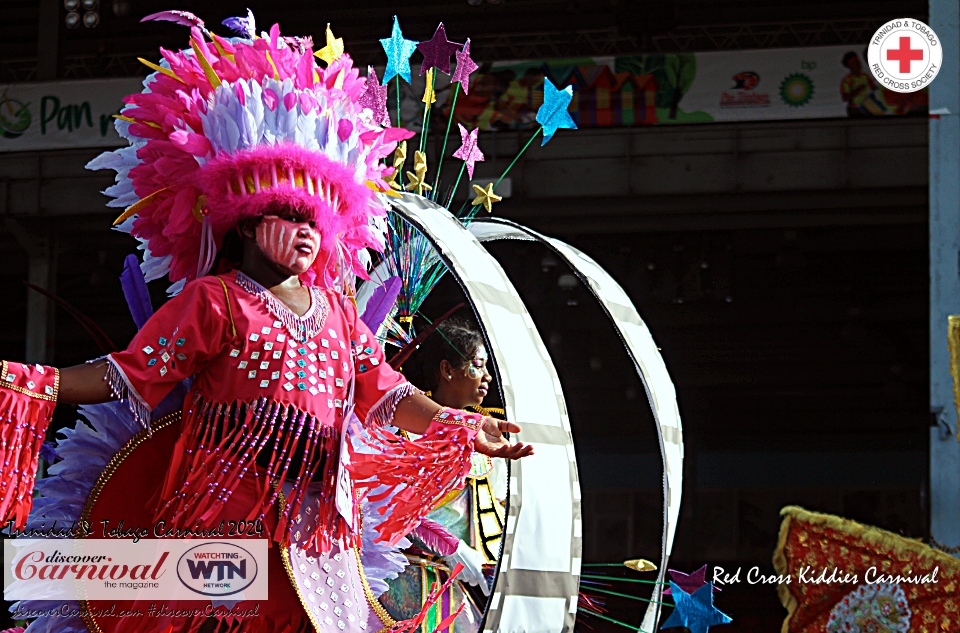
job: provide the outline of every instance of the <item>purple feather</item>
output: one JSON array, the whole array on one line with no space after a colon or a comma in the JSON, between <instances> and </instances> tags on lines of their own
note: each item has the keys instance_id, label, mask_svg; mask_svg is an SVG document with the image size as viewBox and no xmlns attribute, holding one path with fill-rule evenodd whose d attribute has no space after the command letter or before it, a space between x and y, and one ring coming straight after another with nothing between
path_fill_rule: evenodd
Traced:
<instances>
[{"instance_id":1,"label":"purple feather","mask_svg":"<svg viewBox=\"0 0 960 633\"><path fill-rule=\"evenodd\" d=\"M131 254L127 256L124 262L124 268L120 278L122 289L135 324L139 330L152 315L154 311L145 279L139 265L139 261L136 255Z\"/></svg>"},{"instance_id":2,"label":"purple feather","mask_svg":"<svg viewBox=\"0 0 960 633\"><path fill-rule=\"evenodd\" d=\"M237 16L225 19L222 24L242 36L251 39L256 38L256 23L252 11L248 8L246 17Z\"/></svg>"},{"instance_id":3,"label":"purple feather","mask_svg":"<svg viewBox=\"0 0 960 633\"><path fill-rule=\"evenodd\" d=\"M49 464L52 464L57 461L58 457L56 451L55 443L51 441L46 441L41 446L39 454L39 457Z\"/></svg>"},{"instance_id":4,"label":"purple feather","mask_svg":"<svg viewBox=\"0 0 960 633\"><path fill-rule=\"evenodd\" d=\"M166 21L189 27L197 27L206 33L205 25L202 19L191 13L186 11L174 10L163 11L149 15L141 19L141 22L152 21Z\"/></svg>"},{"instance_id":5,"label":"purple feather","mask_svg":"<svg viewBox=\"0 0 960 633\"><path fill-rule=\"evenodd\" d=\"M422 518L419 526L413 531L412 535L421 542L429 549L442 556L447 556L456 552L459 542L459 540L453 535L441 524L426 518Z\"/></svg>"},{"instance_id":6,"label":"purple feather","mask_svg":"<svg viewBox=\"0 0 960 633\"><path fill-rule=\"evenodd\" d=\"M386 317L395 304L402 287L402 280L397 275L389 278L373 292L367 303L361 319L374 333L378 330Z\"/></svg>"}]
</instances>

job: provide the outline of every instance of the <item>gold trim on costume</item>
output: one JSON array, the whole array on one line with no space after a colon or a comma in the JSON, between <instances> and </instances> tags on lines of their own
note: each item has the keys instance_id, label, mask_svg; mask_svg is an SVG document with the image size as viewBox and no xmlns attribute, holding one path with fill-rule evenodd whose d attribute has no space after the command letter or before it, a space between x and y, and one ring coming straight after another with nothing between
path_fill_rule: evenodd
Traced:
<instances>
[{"instance_id":1,"label":"gold trim on costume","mask_svg":"<svg viewBox=\"0 0 960 633\"><path fill-rule=\"evenodd\" d=\"M181 419L182 411L177 411L161 418L152 426L152 430L144 429L135 434L109 461L91 491L81 514L81 521L89 524L89 517L102 491L120 465L152 432L156 432ZM78 600L80 607L80 616L84 623L92 633L104 633L90 613L87 600Z\"/></svg>"},{"instance_id":2,"label":"gold trim on costume","mask_svg":"<svg viewBox=\"0 0 960 633\"><path fill-rule=\"evenodd\" d=\"M949 577L956 574L957 560L948 554L935 549L917 540L900 536L891 532L833 515L812 512L797 506L785 506L779 511L782 518L777 544L773 556L773 565L777 574L783 575L788 573L789 568L786 547L794 521L832 530L859 540L867 546L889 549L892 554L914 555L922 561L930 565L944 566L943 576ZM789 584L781 583L777 587L777 592L782 604L788 612L783 624L782 631L788 631L791 620L800 604L791 592Z\"/></svg>"},{"instance_id":3,"label":"gold trim on costume","mask_svg":"<svg viewBox=\"0 0 960 633\"><path fill-rule=\"evenodd\" d=\"M311 611L308 603L304 596L301 592L292 568L292 564L290 558L289 546L285 546L281 544L275 544L280 550L281 560L286 572L289 580L303 608L315 630L320 630L320 623ZM277 489L278 498L276 506L279 513L279 509L286 506L286 497L282 490Z\"/></svg>"},{"instance_id":4,"label":"gold trim on costume","mask_svg":"<svg viewBox=\"0 0 960 633\"><path fill-rule=\"evenodd\" d=\"M59 369L53 368L55 375L53 390L55 392L51 395L38 393L11 383L5 379L9 372L8 367L8 362L4 360L0 366L0 387L8 389L36 399L48 401L56 402L58 396L60 380L60 376Z\"/></svg>"},{"instance_id":5,"label":"gold trim on costume","mask_svg":"<svg viewBox=\"0 0 960 633\"><path fill-rule=\"evenodd\" d=\"M227 310L230 322L232 334L234 338L237 338L237 332L234 320L230 298L229 292L227 287L224 281L218 276L217 278L221 285L225 294Z\"/></svg>"},{"instance_id":6,"label":"gold trim on costume","mask_svg":"<svg viewBox=\"0 0 960 633\"><path fill-rule=\"evenodd\" d=\"M483 422L482 416L479 420L457 419L451 411L463 411L449 407L441 407L433 416L431 423L436 422L440 424L463 427L478 431L482 428ZM445 413L447 417L443 417ZM469 414L469 412L463 412Z\"/></svg>"},{"instance_id":7,"label":"gold trim on costume","mask_svg":"<svg viewBox=\"0 0 960 633\"><path fill-rule=\"evenodd\" d=\"M384 628L375 633L388 633L396 623L373 593L364 574L358 548L351 548L345 552L352 552L356 560L363 592L369 606L384 624ZM315 629L320 631L320 623L311 611L310 606L301 591L293 571L290 557L289 546L279 545L281 554L281 558L289 580L303 608ZM278 510L286 505L286 498L282 491L278 489ZM360 528L362 532L362 522Z\"/></svg>"}]
</instances>

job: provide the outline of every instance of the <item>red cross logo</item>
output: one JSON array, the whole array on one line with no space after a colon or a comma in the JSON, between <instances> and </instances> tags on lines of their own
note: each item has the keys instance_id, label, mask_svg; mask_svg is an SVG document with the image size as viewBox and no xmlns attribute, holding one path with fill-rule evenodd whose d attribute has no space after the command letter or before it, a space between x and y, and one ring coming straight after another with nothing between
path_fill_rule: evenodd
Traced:
<instances>
[{"instance_id":1,"label":"red cross logo","mask_svg":"<svg viewBox=\"0 0 960 633\"><path fill-rule=\"evenodd\" d=\"M908 36L903 36L899 38L899 49L891 49L887 51L887 57L888 61L899 61L899 73L904 74L909 74L911 62L923 60L924 56L923 49L914 49L910 48L910 42L911 38Z\"/></svg>"}]
</instances>

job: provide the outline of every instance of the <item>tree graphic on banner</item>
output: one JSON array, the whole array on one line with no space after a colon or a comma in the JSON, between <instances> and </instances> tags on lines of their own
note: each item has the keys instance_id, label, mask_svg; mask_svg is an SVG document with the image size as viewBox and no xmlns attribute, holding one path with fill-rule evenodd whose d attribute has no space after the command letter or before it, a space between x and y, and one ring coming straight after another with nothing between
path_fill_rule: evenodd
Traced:
<instances>
[{"instance_id":1,"label":"tree graphic on banner","mask_svg":"<svg viewBox=\"0 0 960 633\"><path fill-rule=\"evenodd\" d=\"M666 111L666 118L677 123L681 113L679 105L683 97L690 88L696 76L697 67L696 56L690 52L682 54L654 54L620 58L616 59L616 72L630 71L636 75L654 75L658 88L656 102L657 108Z\"/></svg>"}]
</instances>

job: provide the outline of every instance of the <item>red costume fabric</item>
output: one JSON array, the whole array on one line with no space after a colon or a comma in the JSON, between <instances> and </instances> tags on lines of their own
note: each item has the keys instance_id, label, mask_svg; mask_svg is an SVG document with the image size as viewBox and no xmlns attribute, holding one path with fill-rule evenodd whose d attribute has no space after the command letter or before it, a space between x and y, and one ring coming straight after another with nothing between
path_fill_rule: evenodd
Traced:
<instances>
[{"instance_id":1,"label":"red costume fabric","mask_svg":"<svg viewBox=\"0 0 960 633\"><path fill-rule=\"evenodd\" d=\"M191 282L148 320L125 351L109 355L106 378L116 396L127 401L135 418L149 431L152 410L183 380L192 379L174 439L165 430L166 459L123 461L146 471L126 482L112 478L91 511L163 523L166 530L198 533L216 528L223 521L260 519L276 548L270 559L270 573L279 582L285 575L276 550L307 557L296 565L302 578L294 574L253 620L244 620L238 631L270 631L271 622L290 632L313 628L363 631L369 625L393 623L366 588L359 565L352 562L360 543L359 495L392 498L378 531L381 539L395 540L407 532L444 495L461 484L469 469L472 442L480 427L481 416L448 409L440 410L423 436L414 443L380 428L392 421L397 402L418 391L385 362L383 352L351 301L332 291L309 286L311 301L308 311L299 317L262 286L237 271ZM25 524L39 451L56 400L57 372L52 368L7 364L0 388L0 410L5 411L0 437L4 460L0 478L4 491L2 514ZM315 576L348 586L356 612L337 620L323 612L325 603L306 600L304 590ZM375 455L359 451L344 440L347 425L360 419L383 451ZM109 626L97 623L103 630L134 631L158 625L130 617ZM174 630L197 632L207 617L182 618ZM231 616L213 616L219 624L233 626ZM137 501L128 513L123 507L134 497ZM130 484L136 494L117 493Z\"/></svg>"},{"instance_id":2,"label":"red costume fabric","mask_svg":"<svg viewBox=\"0 0 960 633\"><path fill-rule=\"evenodd\" d=\"M31 365L1 361L0 366L0 526L12 520L14 529L21 529L25 526L32 503L32 496L38 465L39 454L46 430L52 418L59 384L59 374L56 369L39 365Z\"/></svg>"},{"instance_id":3,"label":"red costume fabric","mask_svg":"<svg viewBox=\"0 0 960 633\"><path fill-rule=\"evenodd\" d=\"M156 519L182 528L207 527L222 518L224 506L240 481L253 479L258 501L236 520L261 519L277 498L276 481L292 480L295 487L282 511L275 541L288 543L307 483L320 480L327 484L309 544L324 552L337 540L354 547L360 541L333 505L345 405L349 403L351 379L355 380L354 399L356 414L369 425L379 425L392 417L396 402L416 390L386 363L374 336L358 317L355 306L332 291L311 287L311 306L303 316L297 316L267 290L239 272L192 281L153 316L124 351L110 355L110 381L118 396L127 398L146 424L147 415L181 379L195 376L184 406L182 432L158 502Z\"/></svg>"}]
</instances>

